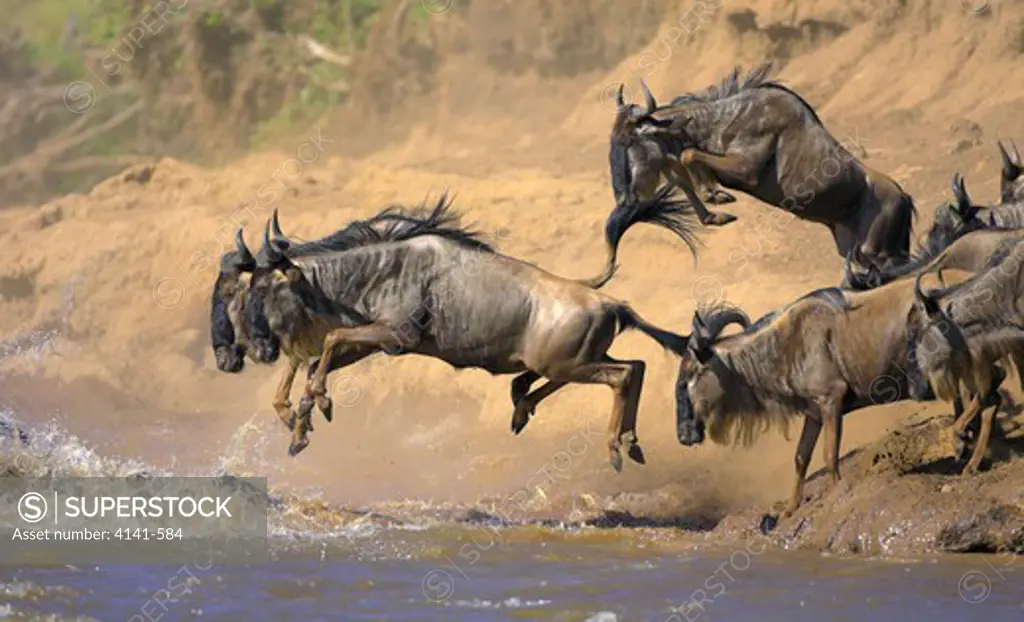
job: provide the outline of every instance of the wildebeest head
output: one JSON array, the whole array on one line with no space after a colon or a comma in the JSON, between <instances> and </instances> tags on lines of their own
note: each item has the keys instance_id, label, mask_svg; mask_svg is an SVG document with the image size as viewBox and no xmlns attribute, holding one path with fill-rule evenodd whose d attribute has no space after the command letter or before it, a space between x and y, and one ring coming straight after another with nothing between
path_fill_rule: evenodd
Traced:
<instances>
[{"instance_id":1,"label":"wildebeest head","mask_svg":"<svg viewBox=\"0 0 1024 622\"><path fill-rule=\"evenodd\" d=\"M657 109L657 102L642 80L641 85L644 92L645 104L643 108L633 103L626 104L623 95L624 85L619 86L616 102L618 107L610 136L609 162L612 186L617 206L633 206L636 202L651 200L658 186L659 180L670 156L665 146L656 136L662 124L650 116Z\"/></svg>"},{"instance_id":2,"label":"wildebeest head","mask_svg":"<svg viewBox=\"0 0 1024 622\"><path fill-rule=\"evenodd\" d=\"M923 392L930 386L939 399L950 401L957 397L959 378L968 378L967 372L971 369L970 354L964 337L960 329L950 316L947 309L942 309L938 297L931 293L925 293L920 286L923 272L916 277L914 289L916 311L920 320L921 328L916 331L917 337L913 349L913 363L922 377L927 379L927 384L923 383L919 386L911 387L914 399L921 399Z\"/></svg>"},{"instance_id":3,"label":"wildebeest head","mask_svg":"<svg viewBox=\"0 0 1024 622\"><path fill-rule=\"evenodd\" d=\"M970 232L988 227L978 216L979 206L973 204L966 190L963 177L957 172L953 178L952 190L956 202L943 204L936 208L932 225L922 246L925 253L935 256L957 239Z\"/></svg>"},{"instance_id":4,"label":"wildebeest head","mask_svg":"<svg viewBox=\"0 0 1024 622\"><path fill-rule=\"evenodd\" d=\"M864 254L859 245L854 245L847 254L844 263L844 276L840 284L840 288L858 291L870 290L882 285L884 280L883 269L873 260Z\"/></svg>"},{"instance_id":5,"label":"wildebeest head","mask_svg":"<svg viewBox=\"0 0 1024 622\"><path fill-rule=\"evenodd\" d=\"M211 344L213 348L218 369L230 373L238 373L243 369L247 346L240 310L248 290L251 273L255 265L255 259L245 245L241 228L236 233L236 250L224 254L221 259L220 270L214 285L211 297Z\"/></svg>"},{"instance_id":6,"label":"wildebeest head","mask_svg":"<svg viewBox=\"0 0 1024 622\"><path fill-rule=\"evenodd\" d=\"M259 252L253 272L251 289L245 305L245 315L254 351L253 358L261 363L275 363L279 357L281 343L279 335L289 328L286 316L293 320L300 316L305 317L293 296L288 296L294 284L303 279L301 271L285 253L292 245L283 234L279 225L278 214L276 209L264 231L263 242ZM290 312L282 313L283 309L294 307Z\"/></svg>"},{"instance_id":7,"label":"wildebeest head","mask_svg":"<svg viewBox=\"0 0 1024 622\"><path fill-rule=\"evenodd\" d=\"M677 437L680 443L687 446L701 444L704 440L707 427L714 426L716 417L720 416L725 408L726 399L736 399L734 392L744 390L729 382L730 373L715 351L714 343L720 332L730 324L738 324L745 329L750 325L749 318L739 309L730 307L717 311L706 318L698 311L694 314L692 330L687 353L682 359L676 386L677 414Z\"/></svg>"},{"instance_id":8,"label":"wildebeest head","mask_svg":"<svg viewBox=\"0 0 1024 622\"><path fill-rule=\"evenodd\" d=\"M1010 143L1012 154L1000 140L998 144L1002 162L1001 177L1001 202L1010 203L1024 200L1024 164L1015 144L1011 139Z\"/></svg>"}]
</instances>

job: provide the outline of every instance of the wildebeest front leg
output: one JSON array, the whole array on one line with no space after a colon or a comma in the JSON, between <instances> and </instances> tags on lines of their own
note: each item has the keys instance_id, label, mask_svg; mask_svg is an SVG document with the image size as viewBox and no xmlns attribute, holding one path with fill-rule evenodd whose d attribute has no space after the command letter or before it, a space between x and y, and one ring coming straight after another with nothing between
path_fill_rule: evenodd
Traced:
<instances>
[{"instance_id":1,"label":"wildebeest front leg","mask_svg":"<svg viewBox=\"0 0 1024 622\"><path fill-rule=\"evenodd\" d=\"M822 426L821 422L809 416L805 416L803 427L797 448L795 459L796 482L788 505L781 517L786 518L792 515L799 506L802 499L804 481L814 447L817 442Z\"/></svg>"},{"instance_id":2,"label":"wildebeest front leg","mask_svg":"<svg viewBox=\"0 0 1024 622\"><path fill-rule=\"evenodd\" d=\"M1001 405L1002 399L997 390L989 394L992 396L991 408L984 408L990 403L983 403L982 414L981 430L975 443L974 451L970 460L964 469L964 473L972 474L977 472L986 452L993 425L994 419Z\"/></svg>"},{"instance_id":3,"label":"wildebeest front leg","mask_svg":"<svg viewBox=\"0 0 1024 622\"><path fill-rule=\"evenodd\" d=\"M690 171L680 165L679 161L670 159L669 167L666 171L666 176L673 184L682 189L698 216L703 225L720 226L736 220L736 217L729 214L712 212L708 209L695 191L695 184Z\"/></svg>"},{"instance_id":4,"label":"wildebeest front leg","mask_svg":"<svg viewBox=\"0 0 1024 622\"><path fill-rule=\"evenodd\" d=\"M977 435L972 455L970 460L964 469L964 473L973 473L977 471L987 449L994 418L1002 404L1002 398L998 391L1006 376L1006 372L996 367L986 392L977 396L973 399L969 408L954 424L955 437L961 444L957 452L957 460L962 462L966 452L966 430L969 424L973 422L977 415L981 413L981 428Z\"/></svg>"},{"instance_id":5,"label":"wildebeest front leg","mask_svg":"<svg viewBox=\"0 0 1024 622\"><path fill-rule=\"evenodd\" d=\"M322 358L332 362L331 366L321 365L308 381L304 398L314 400L326 397L326 377L333 365L333 358L343 347L347 353L351 349L358 353L360 358L373 351L380 350L396 350L414 345L418 341L419 335L401 335L391 326L380 322L364 326L336 329L327 334L324 340ZM308 402L300 405L300 416L307 414L312 405Z\"/></svg>"},{"instance_id":6,"label":"wildebeest front leg","mask_svg":"<svg viewBox=\"0 0 1024 622\"><path fill-rule=\"evenodd\" d=\"M525 427L529 419L533 414L538 403L564 386L569 383L564 382L548 381L544 385L524 396L516 402L511 424L511 428L514 434L518 435ZM519 376L517 380L523 376Z\"/></svg>"},{"instance_id":7,"label":"wildebeest front leg","mask_svg":"<svg viewBox=\"0 0 1024 622\"><path fill-rule=\"evenodd\" d=\"M309 384L314 376L322 373L324 377L331 372L355 363L376 351L373 347L357 347L326 359L327 353L311 362L309 367L306 390L300 402L293 433L292 443L289 449L289 454L294 457L309 444L307 433L312 431L311 416L313 405L316 404L329 422L334 418L332 413L333 405L331 399L324 394L319 396L314 396L309 393Z\"/></svg>"},{"instance_id":8,"label":"wildebeest front leg","mask_svg":"<svg viewBox=\"0 0 1024 622\"><path fill-rule=\"evenodd\" d=\"M295 426L295 416L291 409L290 392L299 366L299 362L293 358L289 358L286 367L278 385L273 405L278 415L281 420L289 430L293 430Z\"/></svg>"}]
</instances>

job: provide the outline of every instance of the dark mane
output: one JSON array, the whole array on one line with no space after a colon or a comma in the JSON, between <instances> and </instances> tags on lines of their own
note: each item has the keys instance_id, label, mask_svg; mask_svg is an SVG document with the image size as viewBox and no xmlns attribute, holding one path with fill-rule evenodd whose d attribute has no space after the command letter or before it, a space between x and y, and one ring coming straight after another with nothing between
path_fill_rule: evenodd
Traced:
<instances>
[{"instance_id":1,"label":"dark mane","mask_svg":"<svg viewBox=\"0 0 1024 622\"><path fill-rule=\"evenodd\" d=\"M772 70L772 62L766 62L761 65L749 71L744 79L740 80L740 70L738 66L717 85L713 85L702 92L685 94L675 98L665 108L677 106L693 102L715 102L738 94L743 91L761 88L771 88L781 90L795 97L808 111L816 122L821 125L821 121L813 107L801 96L793 90L777 81L767 79Z\"/></svg>"},{"instance_id":2,"label":"dark mane","mask_svg":"<svg viewBox=\"0 0 1024 622\"><path fill-rule=\"evenodd\" d=\"M813 298L826 303L840 311L847 311L852 308L849 301L839 287L826 287L814 290L785 305L782 309L774 310L767 313L751 323L737 335L756 333L789 309L802 301ZM697 312L708 326L716 326L720 324L720 318L737 312L743 313L742 309L736 305L726 302L719 301L708 304L699 304ZM716 339L719 335L713 334L711 339Z\"/></svg>"},{"instance_id":3,"label":"dark mane","mask_svg":"<svg viewBox=\"0 0 1024 622\"><path fill-rule=\"evenodd\" d=\"M481 234L459 225L460 215L451 209L452 201L446 192L441 195L434 207L428 211L425 201L412 210L398 205L388 206L371 218L354 221L344 228L321 239L292 246L287 249L288 256L301 256L349 250L354 248L391 242L398 242L429 235L439 236L471 249L489 253L497 252L493 247L481 239Z\"/></svg>"}]
</instances>

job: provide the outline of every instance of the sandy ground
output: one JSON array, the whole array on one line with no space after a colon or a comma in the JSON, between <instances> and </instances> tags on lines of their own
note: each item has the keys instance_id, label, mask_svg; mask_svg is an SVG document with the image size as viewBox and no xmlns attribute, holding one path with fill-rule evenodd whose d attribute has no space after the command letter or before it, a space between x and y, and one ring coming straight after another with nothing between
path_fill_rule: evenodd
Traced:
<instances>
[{"instance_id":1,"label":"sandy ground","mask_svg":"<svg viewBox=\"0 0 1024 622\"><path fill-rule=\"evenodd\" d=\"M607 134L612 116L608 85L643 77L662 100L722 78L736 63L749 68L768 57L778 59L778 77L806 96L835 136L858 145L865 164L894 176L915 197L922 234L937 203L948 199L952 173L962 171L973 198L984 203L998 198L998 138L1024 137L1024 85L1013 79L1024 52L1024 7L998 1L980 15L959 6L971 3L761 0L748 3L709 3L696 35L675 40L677 21L667 20L658 38L609 72L556 81L527 74L502 82L468 61L448 67L449 80L405 141L358 160L346 156L347 135L369 130L327 121L294 138L293 147L253 156L224 169L210 170L171 160L109 178L88 193L0 212L0 241L7 259L0 267L0 330L4 343L4 401L42 419L58 411L71 429L114 451L147 454L155 460L213 460L240 426L257 414L271 445L276 479L323 486L332 500L351 504L405 498L464 501L535 486L539 470L559 471L544 487L549 492L613 495L672 489L674 497L711 495L717 507L766 509L790 490L794 441L767 436L749 452L714 446L685 450L675 441L673 389L678 361L641 335L624 334L611 354L649 362L638 427L649 462L614 475L600 446L612 399L603 387L569 387L545 402L523 436L509 433L508 380L477 371L458 372L428 358L380 358L331 379L337 407L334 424L317 421L311 446L295 460L286 456L287 435L269 407L278 371L252 365L235 377L216 371L208 338L209 295L220 254L228 249L236 223L245 224L251 246L273 207L278 207L286 233L308 239L326 234L353 218L371 215L389 202L413 204L449 188L466 219L498 240L501 250L564 276L583 277L599 272L603 259L602 226L612 204L607 169ZM699 230L703 244L698 262L667 232L641 225L627 234L620 250L621 271L604 291L628 301L653 323L688 334L696 302L722 296L757 316L817 287L837 284L842 262L825 227L789 220L754 199L723 207L740 218L725 228ZM879 439L912 420L949 409L909 403L856 412L845 423L844 453ZM588 449L556 465L555 458L582 438ZM46 348L31 345L32 330L52 334Z\"/></svg>"}]
</instances>

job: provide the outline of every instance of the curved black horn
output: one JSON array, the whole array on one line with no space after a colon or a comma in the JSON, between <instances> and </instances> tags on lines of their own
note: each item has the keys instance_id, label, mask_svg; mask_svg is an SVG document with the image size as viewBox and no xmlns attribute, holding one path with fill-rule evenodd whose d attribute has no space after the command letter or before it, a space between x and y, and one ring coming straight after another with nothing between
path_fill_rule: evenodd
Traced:
<instances>
[{"instance_id":1,"label":"curved black horn","mask_svg":"<svg viewBox=\"0 0 1024 622\"><path fill-rule=\"evenodd\" d=\"M1013 156L1015 165L1020 169L1020 168L1024 167L1024 162L1022 162L1020 154L1017 148L1013 139L1010 139L1009 142L1011 147L1013 151Z\"/></svg>"},{"instance_id":2,"label":"curved black horn","mask_svg":"<svg viewBox=\"0 0 1024 622\"><path fill-rule=\"evenodd\" d=\"M287 238L283 233L279 223L278 210L279 209L275 208L272 214L271 225L271 231L275 239L286 240Z\"/></svg>"},{"instance_id":3,"label":"curved black horn","mask_svg":"<svg viewBox=\"0 0 1024 622\"><path fill-rule=\"evenodd\" d=\"M624 84L620 83L617 91L616 100L617 105L620 109L626 106L624 99Z\"/></svg>"},{"instance_id":4,"label":"curved black horn","mask_svg":"<svg viewBox=\"0 0 1024 622\"><path fill-rule=\"evenodd\" d=\"M976 211L966 190L964 178L959 173L955 173L953 181L953 192L957 203L956 210L964 221L968 220L973 217Z\"/></svg>"},{"instance_id":5,"label":"curved black horn","mask_svg":"<svg viewBox=\"0 0 1024 622\"><path fill-rule=\"evenodd\" d=\"M235 240L236 244L236 248L238 255L239 264L252 264L255 260L252 254L245 243L243 235L243 227L239 227L236 232Z\"/></svg>"},{"instance_id":6,"label":"curved black horn","mask_svg":"<svg viewBox=\"0 0 1024 622\"><path fill-rule=\"evenodd\" d=\"M929 295L924 293L921 287L921 280L926 271L921 271L915 279L914 288L915 299L921 306L929 317L934 319L940 312L937 301Z\"/></svg>"},{"instance_id":7,"label":"curved black horn","mask_svg":"<svg viewBox=\"0 0 1024 622\"><path fill-rule=\"evenodd\" d=\"M655 98L643 80L641 79L639 83L643 93L646 107L646 114L651 114L656 110L657 106Z\"/></svg>"},{"instance_id":8,"label":"curved black horn","mask_svg":"<svg viewBox=\"0 0 1024 622\"><path fill-rule=\"evenodd\" d=\"M740 308L730 308L714 314L707 323L707 333L711 339L717 338L720 332L729 325L734 323L739 325L746 330L750 325L750 319Z\"/></svg>"},{"instance_id":9,"label":"curved black horn","mask_svg":"<svg viewBox=\"0 0 1024 622\"><path fill-rule=\"evenodd\" d=\"M264 230L263 241L263 247L261 250L266 256L270 263L275 263L281 260L283 255L275 240L271 239L271 225L269 220Z\"/></svg>"}]
</instances>

